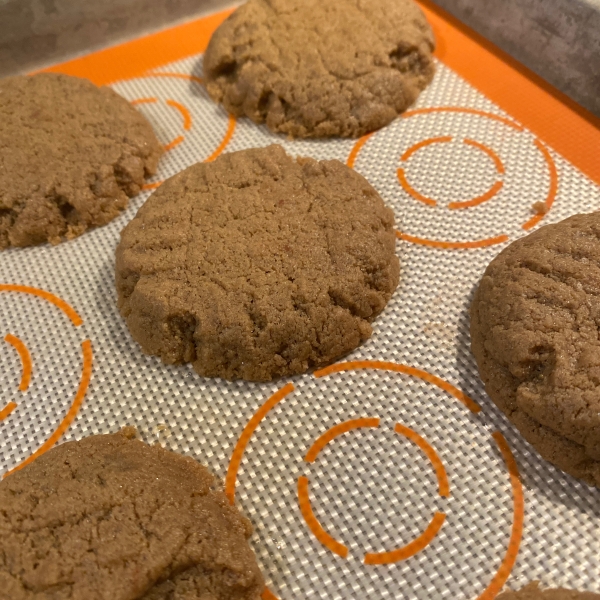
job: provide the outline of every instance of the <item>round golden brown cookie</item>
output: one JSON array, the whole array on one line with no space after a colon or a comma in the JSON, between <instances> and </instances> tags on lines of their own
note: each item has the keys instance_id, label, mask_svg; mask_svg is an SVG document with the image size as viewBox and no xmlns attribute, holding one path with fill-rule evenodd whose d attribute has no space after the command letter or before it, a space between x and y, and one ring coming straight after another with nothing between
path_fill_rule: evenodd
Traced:
<instances>
[{"instance_id":1,"label":"round golden brown cookie","mask_svg":"<svg viewBox=\"0 0 600 600\"><path fill-rule=\"evenodd\" d=\"M384 126L409 107L432 79L434 71L432 56L434 41L432 32L420 8L411 0L335 0L249 0L229 17L212 36L204 58L204 72L208 91L212 98L236 116L247 116L257 123L265 122L271 130L297 137L359 136Z\"/></svg>"},{"instance_id":2,"label":"round golden brown cookie","mask_svg":"<svg viewBox=\"0 0 600 600\"><path fill-rule=\"evenodd\" d=\"M542 456L570 474L600 487L600 212L574 216L559 223L546 226L508 246L488 266L476 292L471 309L471 331L472 349L488 394Z\"/></svg>"},{"instance_id":3,"label":"round golden brown cookie","mask_svg":"<svg viewBox=\"0 0 600 600\"><path fill-rule=\"evenodd\" d=\"M251 149L224 155L211 163L196 164L165 182L146 202L122 232L116 258L116 283L120 309L132 334L146 353L160 356L165 363L191 362L200 375L231 379L266 380L299 373L330 362L354 349L372 334L371 321L384 309L399 280L399 262L395 252L394 215L364 178L337 160L318 162L309 158L293 159L276 145L261 149Z\"/></svg>"},{"instance_id":4,"label":"round golden brown cookie","mask_svg":"<svg viewBox=\"0 0 600 600\"><path fill-rule=\"evenodd\" d=\"M582 592L560 588L558 589L551 589L541 590L536 582L532 582L527 585L518 591L506 591L497 596L497 600L600 600L600 594L589 592Z\"/></svg>"},{"instance_id":5,"label":"round golden brown cookie","mask_svg":"<svg viewBox=\"0 0 600 600\"><path fill-rule=\"evenodd\" d=\"M48 241L54 244L77 236L91 227L105 224L116 217L127 205L128 197L137 194L146 176L154 174L162 149L149 123L123 98L107 87L99 88L86 80L59 74L42 73L30 77L20 76L0 80L0 249L12 246L30 246Z\"/></svg>"},{"instance_id":6,"label":"round golden brown cookie","mask_svg":"<svg viewBox=\"0 0 600 600\"><path fill-rule=\"evenodd\" d=\"M264 587L263 579L247 541L252 527L227 500L222 492L214 490L215 478L195 460L134 440L135 430L127 428L118 434L93 436L58 446L0 482L0 598L14 600L250 600L258 600Z\"/></svg>"}]
</instances>

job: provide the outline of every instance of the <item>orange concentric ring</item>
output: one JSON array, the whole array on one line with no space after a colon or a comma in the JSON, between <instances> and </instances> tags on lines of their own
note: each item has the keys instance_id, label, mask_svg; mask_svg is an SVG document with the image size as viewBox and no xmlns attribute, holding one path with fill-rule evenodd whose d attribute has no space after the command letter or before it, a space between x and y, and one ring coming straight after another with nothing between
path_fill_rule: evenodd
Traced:
<instances>
[{"instance_id":1,"label":"orange concentric ring","mask_svg":"<svg viewBox=\"0 0 600 600\"><path fill-rule=\"evenodd\" d=\"M82 359L82 370L79 385L75 396L67 412L55 430L50 436L34 453L3 475L3 478L27 465L54 446L67 430L77 415L85 396L91 379L93 358L92 342L87 338L81 343ZM81 326L83 321L78 313L67 303L57 296L44 290L28 286L9 284L0 284L0 292L16 292L31 295L47 301L61 310L69 319L75 327ZM30 384L27 376L31 374L31 367L29 354L25 346L19 350L23 365L23 372L20 387L24 392ZM0 411L0 421L8 417L18 406L13 401ZM18 338L11 336L9 343L15 342Z\"/></svg>"},{"instance_id":2,"label":"orange concentric ring","mask_svg":"<svg viewBox=\"0 0 600 600\"><path fill-rule=\"evenodd\" d=\"M166 99L165 104L177 110L183 118L183 127L186 131L190 129L192 124L192 119L189 110L180 103L171 99ZM163 145L164 152L167 152L179 145L185 138L181 134L169 142ZM130 103L135 106L142 104L150 104L157 103L158 99L155 97L145 97L132 100Z\"/></svg>"},{"instance_id":3,"label":"orange concentric ring","mask_svg":"<svg viewBox=\"0 0 600 600\"><path fill-rule=\"evenodd\" d=\"M435 240L396 231L397 237L407 242L439 249L476 249L504 243L510 238L504 233L486 238L470 241ZM544 201L545 213L534 215L521 226L524 230L529 230L539 223L551 208L558 191L558 176L556 166L550 153L544 144L538 139L534 139L535 146L541 153L547 165L550 183L549 190ZM446 107L431 107L411 110L404 113L401 117L403 119L435 113L461 113L475 115L497 121L518 132L526 131L522 126L511 119L497 114L464 107ZM475 198L463 201L451 202L448 206L449 210L465 209L480 205L496 196L505 184L498 178L488 191ZM398 181L405 191L417 200L429 206L436 206L437 202L414 189L409 182L403 168L398 168L397 173ZM493 161L498 175L504 175L505 169L499 156L490 148L473 139L464 139L464 143L474 146L486 153ZM374 133L369 133L358 140L351 149L346 164L353 168L360 152ZM448 135L421 141L404 152L403 157L408 157L421 148L435 142L447 142Z\"/></svg>"},{"instance_id":4,"label":"orange concentric ring","mask_svg":"<svg viewBox=\"0 0 600 600\"><path fill-rule=\"evenodd\" d=\"M415 189L409 182L405 174L404 168L401 167L397 169L397 176L401 186L407 193L417 200L429 206L437 206L437 201L422 194ZM400 160L405 163L414 154L423 148L440 143L447 143L452 141L452 136L440 136L442 137L429 138L418 142L405 151Z\"/></svg>"},{"instance_id":5,"label":"orange concentric ring","mask_svg":"<svg viewBox=\"0 0 600 600\"><path fill-rule=\"evenodd\" d=\"M500 451L509 474L513 499L513 518L510 537L506 552L495 575L477 600L492 600L506 582L516 561L523 532L524 504L523 492L517 464L506 441L500 432L494 432L492 436ZM371 368L379 370L388 370L414 376L438 387L454 397L473 413L479 412L480 408L473 400L453 385L423 370L395 363L379 361L355 361L331 365L314 373L314 377L322 377L350 370ZM253 434L270 412L295 389L293 384L289 383L272 395L257 411L244 428L234 449L227 473L225 487L228 498L233 503L237 476L246 448ZM413 556L428 546L440 531L446 518L444 513L436 512L425 530L410 543L396 550L378 553L367 553L363 562L367 565L384 565ZM347 547L324 530L316 518L310 505L308 477L300 477L298 481L298 498L301 513L315 537L325 546L344 559L347 555ZM379 419L369 418L359 418L335 426L319 437L306 454L306 460L310 462L315 460L326 443L334 439L340 434L362 426L375 427L379 425ZM436 460L437 456L433 448L427 449L426 442L415 433L414 440L430 459L438 480L438 493L444 498L449 491L449 484L444 482L445 468L441 469ZM262 600L277 600L277 596L267 588L262 595ZM396 432L405 435L409 429L397 423ZM419 445L418 438L422 441Z\"/></svg>"},{"instance_id":6,"label":"orange concentric ring","mask_svg":"<svg viewBox=\"0 0 600 600\"><path fill-rule=\"evenodd\" d=\"M223 152L231 140L235 130L237 122L233 115L228 115L228 123L226 132L216 148L203 162L212 162ZM199 85L203 84L202 78L196 76L183 73L155 71L151 71L141 76L143 78L148 77L169 78L182 79L187 80ZM165 103L176 110L181 114L183 121L183 127L186 132L192 128L192 118L190 112L184 105L177 101L169 98ZM165 151L171 150L185 140L184 136L179 135L164 146ZM156 182L147 183L142 186L142 190L145 191L157 189L165 180L155 181ZM152 97L134 100L131 104L148 103L152 103L158 100Z\"/></svg>"},{"instance_id":7,"label":"orange concentric ring","mask_svg":"<svg viewBox=\"0 0 600 600\"><path fill-rule=\"evenodd\" d=\"M411 542L402 547L392 551L377 553L367 553L363 562L367 565L375 565L392 564L409 558L417 554L429 545L440 531L444 523L446 516L444 513L436 512L426 529L415 539Z\"/></svg>"},{"instance_id":8,"label":"orange concentric ring","mask_svg":"<svg viewBox=\"0 0 600 600\"><path fill-rule=\"evenodd\" d=\"M434 448L421 436L413 430L400 423L395 424L394 431L410 440L422 450L430 462L435 472L438 483L438 492L441 497L450 497L450 488L446 470L442 462Z\"/></svg>"},{"instance_id":9,"label":"orange concentric ring","mask_svg":"<svg viewBox=\"0 0 600 600\"><path fill-rule=\"evenodd\" d=\"M32 371L32 365L31 356L27 347L21 339L10 333L5 336L4 340L15 348L19 355L22 366L22 374L19 386L20 391L25 392L29 388Z\"/></svg>"},{"instance_id":10,"label":"orange concentric ring","mask_svg":"<svg viewBox=\"0 0 600 600\"><path fill-rule=\"evenodd\" d=\"M380 418L360 418L344 422L333 427L327 431L315 441L305 456L305 460L310 463L314 462L317 458L319 453L333 440L337 437L354 429L366 427L371 427L375 428L379 427Z\"/></svg>"},{"instance_id":11,"label":"orange concentric ring","mask_svg":"<svg viewBox=\"0 0 600 600\"><path fill-rule=\"evenodd\" d=\"M366 553L364 563L368 565L390 564L404 560L418 553L431 543L443 525L446 515L438 512L434 516L428 527L416 539L402 547L392 551L376 553ZM307 476L301 476L298 480L298 500L301 513L308 527L318 541L325 547L342 558L346 558L348 554L348 548L337 540L325 530L316 517L312 509L308 490L309 482ZM413 430L397 422L394 428L395 432L405 437L418 446L425 454L431 463L438 481L438 492L441 497L448 497L450 493L449 483L445 467L433 447L421 436ZM305 460L310 463L314 462L322 450L331 442L344 433L360 428L368 427L379 428L380 418L359 418L343 422L329 429L316 440L306 454Z\"/></svg>"},{"instance_id":12,"label":"orange concentric ring","mask_svg":"<svg viewBox=\"0 0 600 600\"><path fill-rule=\"evenodd\" d=\"M0 410L0 421L2 421L8 417L17 407L16 403L12 401L9 401L4 408Z\"/></svg>"},{"instance_id":13,"label":"orange concentric ring","mask_svg":"<svg viewBox=\"0 0 600 600\"><path fill-rule=\"evenodd\" d=\"M325 547L342 558L346 558L348 554L348 548L343 544L339 542L323 528L314 514L311 505L309 495L309 481L307 477L301 476L298 480L298 501L301 513L310 530L318 541Z\"/></svg>"},{"instance_id":14,"label":"orange concentric ring","mask_svg":"<svg viewBox=\"0 0 600 600\"><path fill-rule=\"evenodd\" d=\"M471 199L463 201L454 201L449 203L447 208L451 210L468 208L480 205L494 197L501 189L503 185L502 180L496 180L492 186L487 191L480 195ZM402 188L411 196L417 200L429 206L437 206L437 201L418 192L410 183L407 178L403 167L397 168L397 177ZM413 154L424 148L434 144L451 142L453 140L452 136L441 136L420 141L405 151L400 160L405 163ZM501 160L497 154L491 149L485 145L469 138L463 140L463 143L477 148L485 153L488 157L492 159L498 176L504 174L505 170Z\"/></svg>"}]
</instances>

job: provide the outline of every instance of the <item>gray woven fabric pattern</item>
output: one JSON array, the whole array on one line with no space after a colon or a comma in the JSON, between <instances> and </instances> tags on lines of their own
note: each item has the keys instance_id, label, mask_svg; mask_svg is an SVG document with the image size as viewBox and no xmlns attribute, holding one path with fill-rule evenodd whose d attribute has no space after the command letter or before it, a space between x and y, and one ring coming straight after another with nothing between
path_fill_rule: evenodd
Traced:
<instances>
[{"instance_id":1,"label":"gray woven fabric pattern","mask_svg":"<svg viewBox=\"0 0 600 600\"><path fill-rule=\"evenodd\" d=\"M4 417L0 422L0 473L6 473L44 446L63 423L62 442L135 424L143 439L195 457L224 479L240 436L254 416L253 432L240 459L234 498L256 526L252 541L272 594L280 600L370 598L478 599L498 575L512 537L521 533L515 518L515 484L494 433L502 433L518 466L524 497L524 519L519 551L508 582L515 588L534 578L546 585L600 591L599 492L567 476L535 455L485 394L469 350L468 309L473 289L489 261L510 241L523 235L538 211L552 204L541 225L600 207L600 188L445 66L438 64L434 81L408 113L358 145L355 140L295 141L276 136L246 120L235 122L209 99L201 83L201 56L195 56L112 86L148 117L166 147L154 185L194 163L221 153L280 142L290 154L348 161L367 178L396 213L402 274L398 290L375 324L372 338L343 361L385 362L317 377L311 374L266 384L202 379L188 366L167 366L141 353L117 311L114 284L114 252L121 230L153 190L142 191L116 221L65 244L4 251L0 256L0 334L19 337L29 352L32 364L31 383L23 392L21 357L12 343L0 343L0 380ZM307 451L328 431L333 432L312 463L306 460ZM291 381L295 389L259 412L271 396ZM440 464L447 477L448 494L440 494ZM384 564L365 564L366 555L379 557ZM54 298L60 298L81 317L81 325L70 311ZM301 482L307 485L309 502L302 502ZM91 378L87 386L85 364L91 357ZM48 291L53 297L34 295L29 288ZM379 419L377 428L355 419ZM469 399L481 407L479 413L469 409Z\"/></svg>"}]
</instances>

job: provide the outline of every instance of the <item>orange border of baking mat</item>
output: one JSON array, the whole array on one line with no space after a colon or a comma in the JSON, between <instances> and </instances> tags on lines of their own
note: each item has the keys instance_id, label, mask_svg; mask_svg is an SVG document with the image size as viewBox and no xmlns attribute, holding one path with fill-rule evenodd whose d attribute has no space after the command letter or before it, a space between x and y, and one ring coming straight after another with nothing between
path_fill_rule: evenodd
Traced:
<instances>
[{"instance_id":1,"label":"orange border of baking mat","mask_svg":"<svg viewBox=\"0 0 600 600\"><path fill-rule=\"evenodd\" d=\"M429 0L417 0L424 11L435 33L437 42L436 57L531 131L595 182L600 184L600 119L580 106L481 36ZM229 9L190 22L44 69L87 78L99 85L143 75L147 71L204 51L213 32L234 9Z\"/></svg>"}]
</instances>

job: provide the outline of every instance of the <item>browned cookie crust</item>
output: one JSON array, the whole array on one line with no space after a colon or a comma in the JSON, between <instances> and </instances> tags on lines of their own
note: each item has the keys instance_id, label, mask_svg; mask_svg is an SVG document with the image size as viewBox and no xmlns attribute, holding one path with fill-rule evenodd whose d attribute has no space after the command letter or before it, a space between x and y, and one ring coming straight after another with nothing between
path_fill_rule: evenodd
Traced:
<instances>
[{"instance_id":1,"label":"browned cookie crust","mask_svg":"<svg viewBox=\"0 0 600 600\"><path fill-rule=\"evenodd\" d=\"M395 252L394 215L364 178L337 160L318 162L310 158L292 159L279 145L225 154L212 163L197 164L168 180L151 196L123 231L117 251L116 280L120 309L134 338L146 353L160 356L165 363L191 362L200 375L231 379L264 380L299 373L328 363L353 350L373 333L370 322L383 310L399 281L399 262Z\"/></svg>"},{"instance_id":2,"label":"browned cookie crust","mask_svg":"<svg viewBox=\"0 0 600 600\"><path fill-rule=\"evenodd\" d=\"M498 595L497 600L600 600L600 594L596 594L591 592L580 592L561 588L559 589L551 589L541 590L536 582L532 582L527 585L518 591L507 591Z\"/></svg>"},{"instance_id":3,"label":"browned cookie crust","mask_svg":"<svg viewBox=\"0 0 600 600\"><path fill-rule=\"evenodd\" d=\"M227 110L237 116L247 116L257 123L265 122L271 130L297 137L359 136L384 126L409 107L433 77L434 66L431 54L434 47L433 34L420 8L411 0L250 0L232 14L214 33L204 57L204 70L208 92L215 101L222 102Z\"/></svg>"},{"instance_id":4,"label":"browned cookie crust","mask_svg":"<svg viewBox=\"0 0 600 600\"><path fill-rule=\"evenodd\" d=\"M215 478L195 460L131 439L135 431L129 428L118 434L93 436L56 447L29 465L0 482L0 599L8 600L258 600L265 585L247 541L252 528L220 491L214 491Z\"/></svg>"},{"instance_id":5,"label":"browned cookie crust","mask_svg":"<svg viewBox=\"0 0 600 600\"><path fill-rule=\"evenodd\" d=\"M472 350L478 364L481 377L491 398L542 456L570 474L600 487L600 342L598 329L600 322L600 212L574 216L560 223L546 226L508 246L489 265L476 292L471 309L471 328Z\"/></svg>"},{"instance_id":6,"label":"browned cookie crust","mask_svg":"<svg viewBox=\"0 0 600 600\"><path fill-rule=\"evenodd\" d=\"M99 88L86 80L59 74L44 73L28 77L22 76L0 80L0 250L12 246L27 246L48 242L55 243L78 236L90 227L104 225L113 219L126 207L129 197L138 193L145 177L154 174L162 149L149 123L124 99L107 87Z\"/></svg>"}]
</instances>

